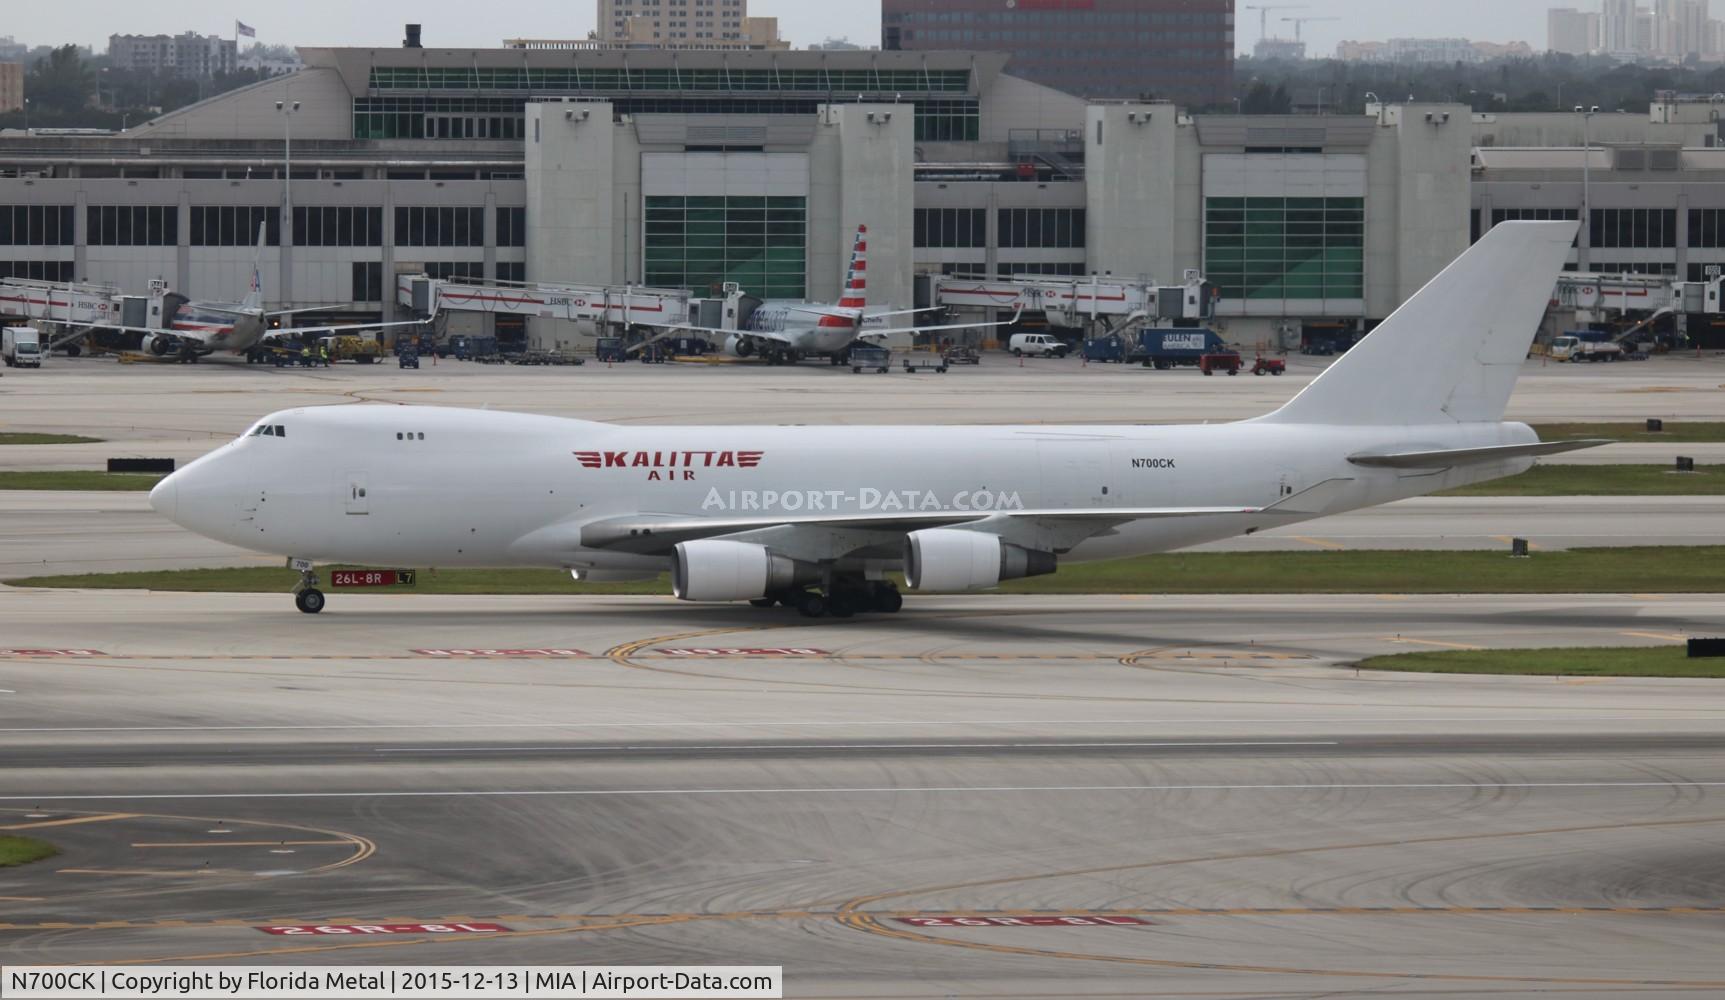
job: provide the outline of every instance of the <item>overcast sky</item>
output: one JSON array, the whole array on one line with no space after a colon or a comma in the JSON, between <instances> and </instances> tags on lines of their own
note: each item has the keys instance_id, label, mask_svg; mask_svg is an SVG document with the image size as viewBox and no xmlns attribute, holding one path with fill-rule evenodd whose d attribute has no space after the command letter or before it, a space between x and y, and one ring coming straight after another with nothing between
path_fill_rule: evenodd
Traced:
<instances>
[{"instance_id":1,"label":"overcast sky","mask_svg":"<svg viewBox=\"0 0 1725 1000\"><path fill-rule=\"evenodd\" d=\"M594 25L596 0L498 0L478 5L469 0L371 0L278 0L264 5L251 0L148 0L140 3L117 0L2 0L8 16L0 20L0 31L32 44L76 42L104 50L109 33L177 33L185 30L230 35L235 17L257 28L259 41L290 44L392 47L399 44L404 21L424 22L427 46L485 47L508 37L583 37ZM1455 36L1494 41L1520 40L1544 48L1546 8L1566 5L1598 10L1598 0L1304 0L1305 10L1271 12L1271 35L1291 35L1293 25L1278 23L1284 16L1335 16L1341 20L1309 23L1304 34L1314 53L1330 53L1342 39L1370 40L1414 36ZM879 43L879 0L749 0L752 14L779 16L782 33L801 47L834 34L866 45ZM1259 15L1240 4L1237 38L1246 52L1259 38Z\"/></svg>"}]
</instances>

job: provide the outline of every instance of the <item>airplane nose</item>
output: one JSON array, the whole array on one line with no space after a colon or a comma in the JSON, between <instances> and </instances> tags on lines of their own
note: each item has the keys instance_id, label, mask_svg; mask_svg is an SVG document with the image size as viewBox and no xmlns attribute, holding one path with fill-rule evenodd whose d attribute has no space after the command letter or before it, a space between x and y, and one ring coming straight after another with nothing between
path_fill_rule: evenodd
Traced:
<instances>
[{"instance_id":1,"label":"airplane nose","mask_svg":"<svg viewBox=\"0 0 1725 1000\"><path fill-rule=\"evenodd\" d=\"M175 480L180 477L178 473L172 473L157 484L151 491L148 498L151 508L171 520L176 517L178 502L178 485Z\"/></svg>"}]
</instances>

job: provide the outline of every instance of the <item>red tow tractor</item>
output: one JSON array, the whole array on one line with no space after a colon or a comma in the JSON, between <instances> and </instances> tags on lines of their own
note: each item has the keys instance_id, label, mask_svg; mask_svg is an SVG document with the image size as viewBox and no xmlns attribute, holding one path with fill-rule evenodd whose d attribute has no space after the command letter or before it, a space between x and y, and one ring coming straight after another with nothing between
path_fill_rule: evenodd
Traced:
<instances>
[{"instance_id":1,"label":"red tow tractor","mask_svg":"<svg viewBox=\"0 0 1725 1000\"><path fill-rule=\"evenodd\" d=\"M1280 376L1286 372L1286 360L1282 358L1266 358L1260 354L1256 357L1251 373L1258 377L1267 374L1274 376Z\"/></svg>"}]
</instances>

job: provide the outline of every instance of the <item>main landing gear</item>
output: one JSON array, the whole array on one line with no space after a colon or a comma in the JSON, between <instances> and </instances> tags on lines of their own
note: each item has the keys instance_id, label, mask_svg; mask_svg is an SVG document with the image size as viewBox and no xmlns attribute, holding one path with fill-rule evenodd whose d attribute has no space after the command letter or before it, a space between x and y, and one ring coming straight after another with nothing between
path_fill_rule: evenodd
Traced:
<instances>
[{"instance_id":1,"label":"main landing gear","mask_svg":"<svg viewBox=\"0 0 1725 1000\"><path fill-rule=\"evenodd\" d=\"M320 579L309 561L301 560L290 560L290 567L299 570L301 579L294 589L295 602L297 609L306 614L316 614L322 611L326 602L324 593L318 587Z\"/></svg>"},{"instance_id":2,"label":"main landing gear","mask_svg":"<svg viewBox=\"0 0 1725 1000\"><path fill-rule=\"evenodd\" d=\"M805 617L814 618L827 617L848 618L861 613L896 613L903 607L903 596L891 583L843 580L834 582L823 590L792 590L751 601L751 605L758 608L770 608L776 604L795 609Z\"/></svg>"}]
</instances>

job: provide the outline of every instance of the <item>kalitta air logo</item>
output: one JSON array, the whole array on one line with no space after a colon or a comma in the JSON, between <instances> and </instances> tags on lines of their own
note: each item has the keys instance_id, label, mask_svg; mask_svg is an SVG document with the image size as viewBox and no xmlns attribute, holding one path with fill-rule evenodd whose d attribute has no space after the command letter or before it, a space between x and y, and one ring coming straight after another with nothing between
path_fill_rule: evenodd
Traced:
<instances>
[{"instance_id":1,"label":"kalitta air logo","mask_svg":"<svg viewBox=\"0 0 1725 1000\"><path fill-rule=\"evenodd\" d=\"M747 451L674 450L670 451L581 451L573 453L583 467L590 469L607 469L624 468L645 470L648 481L694 481L697 470L719 468L756 468L762 460L765 452Z\"/></svg>"}]
</instances>

